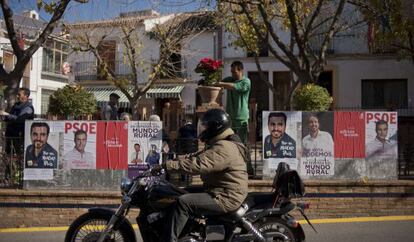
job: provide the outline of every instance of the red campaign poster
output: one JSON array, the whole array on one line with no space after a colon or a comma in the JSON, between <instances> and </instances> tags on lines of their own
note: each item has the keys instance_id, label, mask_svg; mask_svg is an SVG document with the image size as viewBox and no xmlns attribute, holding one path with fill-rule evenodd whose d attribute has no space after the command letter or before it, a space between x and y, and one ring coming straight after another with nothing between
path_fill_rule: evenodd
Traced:
<instances>
[{"instance_id":1,"label":"red campaign poster","mask_svg":"<svg viewBox=\"0 0 414 242\"><path fill-rule=\"evenodd\" d=\"M128 169L128 165L127 161L128 157L128 122L117 122L98 122L96 140L97 138L96 155L96 169Z\"/></svg>"},{"instance_id":2,"label":"red campaign poster","mask_svg":"<svg viewBox=\"0 0 414 242\"><path fill-rule=\"evenodd\" d=\"M335 158L365 158L365 112L335 112L334 117L335 122L334 133L334 154Z\"/></svg>"}]
</instances>

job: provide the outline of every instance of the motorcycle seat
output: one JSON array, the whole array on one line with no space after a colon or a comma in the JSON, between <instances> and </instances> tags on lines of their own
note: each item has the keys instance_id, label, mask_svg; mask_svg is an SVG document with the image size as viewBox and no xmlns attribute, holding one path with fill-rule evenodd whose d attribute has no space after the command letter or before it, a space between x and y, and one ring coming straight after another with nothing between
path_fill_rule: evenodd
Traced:
<instances>
[{"instance_id":1,"label":"motorcycle seat","mask_svg":"<svg viewBox=\"0 0 414 242\"><path fill-rule=\"evenodd\" d=\"M254 208L269 207L269 203L271 205L275 196L276 195L272 192L250 192L252 193L248 193L248 195L244 201L243 204L245 204L248 206L248 210Z\"/></svg>"},{"instance_id":2,"label":"motorcycle seat","mask_svg":"<svg viewBox=\"0 0 414 242\"><path fill-rule=\"evenodd\" d=\"M244 206L247 205L247 209L244 213L253 208L256 209L272 207L271 206L273 202L274 194L273 192L266 193L260 192L253 192L248 194L248 195L242 204L239 208L235 210L218 216L216 219L229 222L233 221L241 215L239 209Z\"/></svg>"}]
</instances>

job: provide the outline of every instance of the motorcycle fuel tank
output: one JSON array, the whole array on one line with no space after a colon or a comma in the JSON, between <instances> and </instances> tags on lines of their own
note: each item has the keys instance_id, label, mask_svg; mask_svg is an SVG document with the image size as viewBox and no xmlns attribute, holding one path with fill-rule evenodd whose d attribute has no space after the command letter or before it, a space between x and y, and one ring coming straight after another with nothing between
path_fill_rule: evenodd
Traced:
<instances>
[{"instance_id":1,"label":"motorcycle fuel tank","mask_svg":"<svg viewBox=\"0 0 414 242\"><path fill-rule=\"evenodd\" d=\"M170 183L165 181L162 181L158 183L153 185L152 186L149 190L148 197L148 201L154 209L162 209L167 207L173 203L175 202L176 198L183 194L187 193L186 191Z\"/></svg>"}]
</instances>

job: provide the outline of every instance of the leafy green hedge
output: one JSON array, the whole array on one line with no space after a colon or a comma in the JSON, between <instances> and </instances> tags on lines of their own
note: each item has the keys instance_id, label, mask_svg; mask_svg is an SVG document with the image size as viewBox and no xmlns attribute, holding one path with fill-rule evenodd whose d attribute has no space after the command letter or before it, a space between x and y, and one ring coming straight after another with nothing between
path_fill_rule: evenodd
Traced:
<instances>
[{"instance_id":1,"label":"leafy green hedge","mask_svg":"<svg viewBox=\"0 0 414 242\"><path fill-rule=\"evenodd\" d=\"M313 84L307 84L302 86L296 90L293 96L293 105L295 110L308 111L327 111L333 101L332 97L329 94L326 88Z\"/></svg>"},{"instance_id":2,"label":"leafy green hedge","mask_svg":"<svg viewBox=\"0 0 414 242\"><path fill-rule=\"evenodd\" d=\"M96 100L93 94L88 92L79 85L68 85L64 87L59 89L52 94L49 98L50 102L49 107L49 113L53 115L57 115L67 117L68 115L73 116L77 118L94 113L96 109Z\"/></svg>"}]
</instances>

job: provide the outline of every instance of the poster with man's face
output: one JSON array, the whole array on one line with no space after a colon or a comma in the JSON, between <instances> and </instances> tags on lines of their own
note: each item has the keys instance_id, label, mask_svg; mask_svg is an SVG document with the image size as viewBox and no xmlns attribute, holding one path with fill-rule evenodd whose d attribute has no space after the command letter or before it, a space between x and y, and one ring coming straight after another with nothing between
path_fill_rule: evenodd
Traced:
<instances>
[{"instance_id":1,"label":"poster with man's face","mask_svg":"<svg viewBox=\"0 0 414 242\"><path fill-rule=\"evenodd\" d=\"M282 161L288 163L292 169L297 169L300 156L301 144L300 145L301 135L301 112L283 112L271 111L273 112L263 111L263 158L268 161L269 168L276 169L278 164Z\"/></svg>"},{"instance_id":2,"label":"poster with man's face","mask_svg":"<svg viewBox=\"0 0 414 242\"><path fill-rule=\"evenodd\" d=\"M375 160L396 161L398 158L398 146L397 139L398 141L397 131L398 117L397 112L365 112L366 129L365 144L366 144L365 155L366 160Z\"/></svg>"},{"instance_id":3,"label":"poster with man's face","mask_svg":"<svg viewBox=\"0 0 414 242\"><path fill-rule=\"evenodd\" d=\"M132 178L136 176L143 171L148 169L148 167L161 163L161 158L162 130L162 122L158 121L131 121L127 124L129 125L128 148L129 159L128 160L128 177Z\"/></svg>"},{"instance_id":4,"label":"poster with man's face","mask_svg":"<svg viewBox=\"0 0 414 242\"><path fill-rule=\"evenodd\" d=\"M302 175L311 176L321 176L334 175L334 143L333 136L334 124L333 122L334 116L332 112L319 112L315 113L309 112L302 112L302 140L301 173Z\"/></svg>"},{"instance_id":5,"label":"poster with man's face","mask_svg":"<svg viewBox=\"0 0 414 242\"><path fill-rule=\"evenodd\" d=\"M25 135L24 176L24 180L48 180L53 179L53 169L57 169L59 164L59 155L60 133L53 123L54 122L36 121L27 121L25 124Z\"/></svg>"},{"instance_id":6,"label":"poster with man's face","mask_svg":"<svg viewBox=\"0 0 414 242\"><path fill-rule=\"evenodd\" d=\"M76 169L96 169L96 142L97 124L96 122L74 121L66 121L64 125L64 130L63 134L64 140L64 144L63 155L61 159L61 163L60 168L65 170Z\"/></svg>"}]
</instances>

